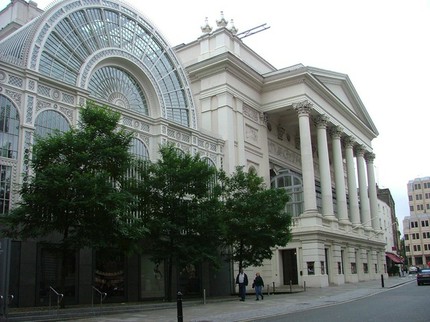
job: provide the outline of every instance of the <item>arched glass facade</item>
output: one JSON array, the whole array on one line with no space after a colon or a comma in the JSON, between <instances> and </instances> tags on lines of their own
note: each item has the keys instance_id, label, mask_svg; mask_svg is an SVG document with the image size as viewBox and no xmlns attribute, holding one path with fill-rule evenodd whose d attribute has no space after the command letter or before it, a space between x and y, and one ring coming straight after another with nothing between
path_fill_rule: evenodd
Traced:
<instances>
[{"instance_id":1,"label":"arched glass facade","mask_svg":"<svg viewBox=\"0 0 430 322\"><path fill-rule=\"evenodd\" d=\"M287 213L295 217L299 216L303 211L303 186L301 177L297 174L289 172L282 172L276 176L271 179L271 188L284 188L288 193L290 199L286 205L286 209Z\"/></svg>"},{"instance_id":2,"label":"arched glass facade","mask_svg":"<svg viewBox=\"0 0 430 322\"><path fill-rule=\"evenodd\" d=\"M74 11L68 7L63 9L71 12L60 20L49 34L42 49L39 64L39 70L42 74L74 86L78 86L78 80L81 75L82 68L90 57L104 49L119 49L123 52L133 56L137 61L142 63L156 84L153 84L161 94L166 118L182 125L189 126L189 104L185 88L185 81L169 47L148 23L123 7L119 10L111 8L100 8L88 7ZM109 90L113 88L121 88L125 79L129 84L132 78L114 68L103 69L99 73L116 73L116 77L110 78ZM123 105L126 98L130 99L131 95L122 92L122 96L111 100L113 104ZM140 90L133 98L137 98L140 103L145 103L142 93ZM93 83L91 91L95 97L100 97L101 89L97 91ZM100 83L100 76L95 73L93 82ZM137 103L133 102L130 108L137 109ZM145 110L146 104L139 107L140 111ZM62 8L57 14L65 14ZM132 88L138 88L134 82ZM123 78L118 78L120 73Z\"/></svg>"},{"instance_id":3,"label":"arched glass facade","mask_svg":"<svg viewBox=\"0 0 430 322\"><path fill-rule=\"evenodd\" d=\"M56 111L51 110L47 110L40 113L37 117L35 123L35 136L36 140L39 137L43 138L52 133L56 131L63 132L70 130L70 126L68 122L64 116L60 113Z\"/></svg>"},{"instance_id":4,"label":"arched glass facade","mask_svg":"<svg viewBox=\"0 0 430 322\"><path fill-rule=\"evenodd\" d=\"M143 91L137 81L128 73L126 71L116 67L109 66L98 69L92 76L89 85L90 95L98 99L103 100L118 106L136 111L141 114L148 115L148 106Z\"/></svg>"}]
</instances>

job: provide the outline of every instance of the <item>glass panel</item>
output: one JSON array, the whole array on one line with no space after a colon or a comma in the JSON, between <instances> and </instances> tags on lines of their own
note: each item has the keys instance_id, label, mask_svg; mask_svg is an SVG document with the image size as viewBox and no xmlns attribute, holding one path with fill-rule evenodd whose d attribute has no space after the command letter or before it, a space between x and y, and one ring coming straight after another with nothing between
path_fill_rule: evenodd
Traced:
<instances>
[{"instance_id":1,"label":"glass panel","mask_svg":"<svg viewBox=\"0 0 430 322\"><path fill-rule=\"evenodd\" d=\"M4 214L8 212L9 211L11 186L12 172L12 166L0 165L0 214Z\"/></svg>"},{"instance_id":2,"label":"glass panel","mask_svg":"<svg viewBox=\"0 0 430 322\"><path fill-rule=\"evenodd\" d=\"M137 81L128 73L126 71L116 67L109 66L98 69L92 76L89 85L90 95L98 99L106 101L112 104L136 111L141 114L148 115L148 108L146 99L142 89Z\"/></svg>"},{"instance_id":3,"label":"glass panel","mask_svg":"<svg viewBox=\"0 0 430 322\"><path fill-rule=\"evenodd\" d=\"M96 252L96 269L94 279L94 285L99 291L107 293L107 300L111 300L115 301L115 297L123 298L125 294L124 291L124 280L125 274L124 255L120 252L109 249L104 250L100 250Z\"/></svg>"},{"instance_id":4,"label":"glass panel","mask_svg":"<svg viewBox=\"0 0 430 322\"><path fill-rule=\"evenodd\" d=\"M144 143L141 141L135 138L133 138L131 142L130 153L131 153L135 156L140 159L148 160L149 158L149 154L147 149Z\"/></svg>"},{"instance_id":5,"label":"glass panel","mask_svg":"<svg viewBox=\"0 0 430 322\"><path fill-rule=\"evenodd\" d=\"M0 95L0 136L0 156L8 158L17 159L19 136L19 117L18 110L14 107L12 103L6 96Z\"/></svg>"},{"instance_id":6,"label":"glass panel","mask_svg":"<svg viewBox=\"0 0 430 322\"><path fill-rule=\"evenodd\" d=\"M141 258L141 293L140 298L160 298L164 297L165 280L164 267L164 263L156 264L150 260L149 256L143 255Z\"/></svg>"},{"instance_id":7,"label":"glass panel","mask_svg":"<svg viewBox=\"0 0 430 322\"><path fill-rule=\"evenodd\" d=\"M40 113L37 117L35 123L35 132L36 138L41 137L43 138L57 131L61 132L65 132L70 130L70 126L66 118L60 113L56 111L51 110L47 110Z\"/></svg>"}]
</instances>

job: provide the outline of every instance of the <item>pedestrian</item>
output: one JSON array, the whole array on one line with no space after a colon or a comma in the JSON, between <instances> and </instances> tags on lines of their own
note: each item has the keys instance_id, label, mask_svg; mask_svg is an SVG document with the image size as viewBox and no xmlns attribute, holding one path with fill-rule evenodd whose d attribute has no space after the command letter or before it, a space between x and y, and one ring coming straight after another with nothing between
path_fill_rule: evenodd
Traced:
<instances>
[{"instance_id":1,"label":"pedestrian","mask_svg":"<svg viewBox=\"0 0 430 322\"><path fill-rule=\"evenodd\" d=\"M261 278L259 271L258 273L257 271L256 276L252 285L255 290L256 298L257 302L258 301L260 296L262 301L264 298L262 291L264 286L264 283L262 277Z\"/></svg>"},{"instance_id":2,"label":"pedestrian","mask_svg":"<svg viewBox=\"0 0 430 322\"><path fill-rule=\"evenodd\" d=\"M246 272L245 274L242 267L236 278L236 284L240 285L239 286L239 291L240 301L245 301L246 293L246 287L248 284L248 278L246 274Z\"/></svg>"}]
</instances>

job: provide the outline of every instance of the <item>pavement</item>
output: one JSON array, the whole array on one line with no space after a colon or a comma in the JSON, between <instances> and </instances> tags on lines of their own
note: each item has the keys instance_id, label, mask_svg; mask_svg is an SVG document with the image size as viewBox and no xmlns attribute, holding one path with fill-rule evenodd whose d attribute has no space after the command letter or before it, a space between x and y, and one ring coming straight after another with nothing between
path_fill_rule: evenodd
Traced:
<instances>
[{"instance_id":1,"label":"pavement","mask_svg":"<svg viewBox=\"0 0 430 322\"><path fill-rule=\"evenodd\" d=\"M182 300L182 319L176 303L141 303L133 305L114 306L109 309L105 307L101 308L95 307L85 309L81 308L65 312L57 309L48 316L37 318L33 315L24 316L12 313L6 321L60 321L93 322L140 322L144 321L157 322L173 322L177 321L192 322L245 322L267 317L290 313L347 302L387 291L391 288L407 283L416 283L416 275L408 275L403 277L390 277L384 279L384 287L382 287L382 280L374 280L355 283L347 283L343 285L320 288L313 288L307 287L306 289L295 287L291 289L280 290L275 294L264 295L264 300L255 301L255 294L248 294L245 301L241 302L237 296L203 300Z\"/></svg>"}]
</instances>

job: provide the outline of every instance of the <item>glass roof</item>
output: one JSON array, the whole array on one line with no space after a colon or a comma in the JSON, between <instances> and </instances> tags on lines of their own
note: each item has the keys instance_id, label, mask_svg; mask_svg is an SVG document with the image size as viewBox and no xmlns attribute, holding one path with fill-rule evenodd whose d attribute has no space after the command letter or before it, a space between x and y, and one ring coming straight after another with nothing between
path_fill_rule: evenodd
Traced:
<instances>
[{"instance_id":1,"label":"glass roof","mask_svg":"<svg viewBox=\"0 0 430 322\"><path fill-rule=\"evenodd\" d=\"M126 11L120 12L109 8L87 7L72 12L60 20L50 33L42 49L39 64L39 71L45 75L72 85L76 86L81 73L81 69L88 57L104 48L116 48L121 49L135 57L146 66L160 91L165 108L165 114L166 118L189 127L188 101L184 83L181 77L182 73L178 69L169 52L168 47L159 36L152 32L149 25L143 20L127 15ZM122 80L126 79L128 74L117 69L105 69L99 72L122 74ZM141 90L138 95L134 95L135 103L145 103L144 97ZM136 106L132 108L147 112L147 106ZM91 91L95 96L100 95L100 90L96 91L93 86ZM124 83L109 86L111 90L115 87L120 88ZM138 88L138 84L134 82L133 88ZM131 98L126 93L122 98ZM128 82L133 83L133 80L130 76ZM98 78L100 74L92 76Z\"/></svg>"}]
</instances>

